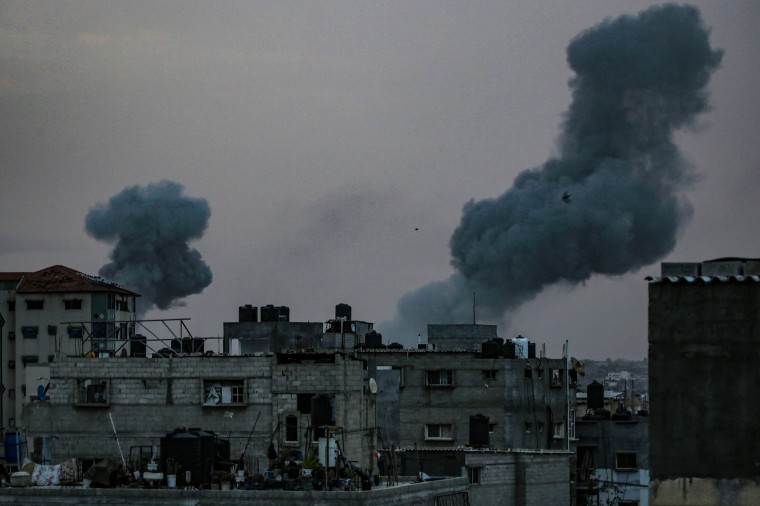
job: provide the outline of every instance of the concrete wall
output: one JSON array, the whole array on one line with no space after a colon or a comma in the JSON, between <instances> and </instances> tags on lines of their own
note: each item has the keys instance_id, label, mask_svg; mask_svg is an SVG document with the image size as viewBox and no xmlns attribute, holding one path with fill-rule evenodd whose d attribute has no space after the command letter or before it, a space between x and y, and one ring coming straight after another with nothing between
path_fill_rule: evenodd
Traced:
<instances>
[{"instance_id":1,"label":"concrete wall","mask_svg":"<svg viewBox=\"0 0 760 506\"><path fill-rule=\"evenodd\" d=\"M131 446L159 445L160 437L178 427L197 427L230 439L232 459L236 458L242 453L255 422L257 426L246 454L254 471L266 469L266 450L271 440L281 449L300 446L311 418L297 411L297 393L335 393L337 425L346 429L347 434L341 441L345 454L367 468L370 464L370 450L375 444L368 422L369 401L364 392L361 361L336 354L334 362L278 364L276 355L254 357L195 356L169 359L135 358L110 358L100 359L66 358L51 365L50 401L24 405L28 438L52 436L52 461L56 462L72 457L83 458L120 457L109 416L113 417L125 457ZM245 386L245 403L230 405L205 406L204 380L243 381ZM82 405L77 383L84 379L109 381L108 403ZM285 444L285 418L289 413L299 417L299 443L292 445Z\"/></svg>"},{"instance_id":2,"label":"concrete wall","mask_svg":"<svg viewBox=\"0 0 760 506\"><path fill-rule=\"evenodd\" d=\"M27 506L60 505L96 505L100 504L144 506L215 506L219 505L284 506L381 506L389 505L400 506L435 506L445 497L457 496L466 498L468 491L467 479L462 477L432 482L408 484L393 488L383 488L360 492L298 491L206 491L118 489L89 489L73 488L55 489L39 487L28 489L5 488L0 496L0 504L23 504ZM450 504L466 504L464 501ZM470 501L473 506L481 504Z\"/></svg>"},{"instance_id":3,"label":"concrete wall","mask_svg":"<svg viewBox=\"0 0 760 506\"><path fill-rule=\"evenodd\" d=\"M497 337L497 325L449 324L429 324L427 328L428 338L428 343L434 345L436 350L468 350L479 351L482 343L487 340Z\"/></svg>"},{"instance_id":4,"label":"concrete wall","mask_svg":"<svg viewBox=\"0 0 760 506\"><path fill-rule=\"evenodd\" d=\"M551 368L560 369L562 378L566 378L563 359L525 359L485 358L473 352L403 351L399 352L363 350L359 355L368 361L368 375L382 377L391 373L399 375L398 401L389 393L383 392L383 399L390 398L393 411L380 417L384 424L395 423L396 401L398 405L398 426L384 427L386 436L398 434L398 439L389 442L401 447L410 447L415 444L436 448L469 445L469 416L483 414L494 426L490 438L490 448L541 448L566 449L566 438L553 438L553 422L561 422L565 426L567 398L566 383L554 388L551 383ZM425 441L425 424L451 424L453 428L452 439L447 441ZM426 385L426 373L431 370L453 370L453 385L435 387ZM495 371L496 378L485 379L483 371ZM574 406L574 389L570 388L570 404ZM525 368L530 366L531 378L526 379ZM378 367L392 367L391 371L378 371ZM526 423L531 423L531 432L526 431ZM383 380L382 388L391 387ZM539 433L539 422L544 425Z\"/></svg>"},{"instance_id":5,"label":"concrete wall","mask_svg":"<svg viewBox=\"0 0 760 506\"><path fill-rule=\"evenodd\" d=\"M652 478L662 480L673 478L713 478L718 479L757 478L760 467L760 444L757 435L760 405L756 402L760 371L760 283L752 281L738 282L714 282L707 283L665 282L649 283L649 358L651 427L650 432L650 466Z\"/></svg>"}]
</instances>

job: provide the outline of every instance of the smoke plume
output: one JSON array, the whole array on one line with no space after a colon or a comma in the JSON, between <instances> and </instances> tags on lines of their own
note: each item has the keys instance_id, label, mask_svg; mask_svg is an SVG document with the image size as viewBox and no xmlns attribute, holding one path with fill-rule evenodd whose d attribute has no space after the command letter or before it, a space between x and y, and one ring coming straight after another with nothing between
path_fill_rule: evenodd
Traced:
<instances>
[{"instance_id":1,"label":"smoke plume","mask_svg":"<svg viewBox=\"0 0 760 506\"><path fill-rule=\"evenodd\" d=\"M673 130L691 124L697 114L708 109L707 82L720 63L723 51L712 49L698 10L689 6L665 5L647 10L634 17L626 16L604 22L576 36L567 47L567 62L576 75L569 83L573 99L562 121L558 156L517 176L512 187L499 197L465 204L460 224L449 241L455 273L447 280L436 282L403 296L399 301L396 328L417 332L428 323L471 323L475 291L479 317L499 318L537 295L546 286L558 283L576 284L589 279L592 274L621 275L657 261L673 249L678 233L692 213L690 205L680 194L694 178L673 142Z\"/></svg>"},{"instance_id":2,"label":"smoke plume","mask_svg":"<svg viewBox=\"0 0 760 506\"><path fill-rule=\"evenodd\" d=\"M212 281L212 273L198 251L188 246L188 241L202 237L210 215L210 209L206 200L182 195L182 186L175 182L165 180L144 187L136 186L128 187L104 203L97 204L86 216L85 227L88 234L99 240L115 244L110 256L111 261L99 270L99 276L142 294L139 304L141 314L152 308L165 309L182 304L180 300L188 295L200 293Z\"/></svg>"}]
</instances>

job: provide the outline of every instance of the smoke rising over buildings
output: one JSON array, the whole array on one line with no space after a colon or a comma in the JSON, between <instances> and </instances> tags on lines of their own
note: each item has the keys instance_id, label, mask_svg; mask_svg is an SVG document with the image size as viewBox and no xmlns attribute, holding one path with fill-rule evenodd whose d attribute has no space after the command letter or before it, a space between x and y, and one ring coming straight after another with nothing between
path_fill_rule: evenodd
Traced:
<instances>
[{"instance_id":1,"label":"smoke rising over buildings","mask_svg":"<svg viewBox=\"0 0 760 506\"><path fill-rule=\"evenodd\" d=\"M198 251L189 247L187 242L202 237L211 213L206 199L188 197L182 194L182 185L164 180L144 187L136 186L129 187L109 199L108 203L99 203L86 215L85 226L87 233L96 239L115 244L110 254L111 262L99 269L99 274L108 281L116 282L143 295L138 303L140 314L152 308L164 309L181 304L181 298L199 293L212 282L212 273Z\"/></svg>"},{"instance_id":2,"label":"smoke rising over buildings","mask_svg":"<svg viewBox=\"0 0 760 506\"><path fill-rule=\"evenodd\" d=\"M681 193L695 177L673 141L673 130L691 124L697 115L708 108L707 82L720 63L723 52L710 47L708 32L696 7L669 5L648 9L635 17L627 16L604 22L578 35L567 48L567 62L576 75L569 81L573 99L562 121L557 157L518 175L512 187L498 198L469 202L464 206L461 222L449 240L455 272L449 279L432 283L400 298L394 330L420 332L426 323L469 323L473 317L473 293L477 294L478 318L499 318L537 295L543 288L557 283L580 284L595 274L620 275L657 261L673 249L679 232L692 214L690 204Z\"/></svg>"}]
</instances>

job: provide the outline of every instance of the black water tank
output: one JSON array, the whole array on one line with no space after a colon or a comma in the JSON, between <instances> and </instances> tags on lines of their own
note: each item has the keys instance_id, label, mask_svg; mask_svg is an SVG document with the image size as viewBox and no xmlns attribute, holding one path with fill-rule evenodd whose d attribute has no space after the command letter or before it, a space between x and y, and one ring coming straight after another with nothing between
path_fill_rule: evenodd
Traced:
<instances>
[{"instance_id":1,"label":"black water tank","mask_svg":"<svg viewBox=\"0 0 760 506\"><path fill-rule=\"evenodd\" d=\"M335 318L338 319L345 317L347 321L352 321L352 315L351 313L352 309L350 305L344 303L336 304L335 311Z\"/></svg>"},{"instance_id":2,"label":"black water tank","mask_svg":"<svg viewBox=\"0 0 760 506\"><path fill-rule=\"evenodd\" d=\"M596 410L604 407L604 388L602 384L596 381L592 381L587 388L587 405L588 409Z\"/></svg>"},{"instance_id":3,"label":"black water tank","mask_svg":"<svg viewBox=\"0 0 760 506\"><path fill-rule=\"evenodd\" d=\"M261 314L261 322L273 322L278 320L278 310L275 306L270 304L270 305L263 306L260 308Z\"/></svg>"},{"instance_id":4,"label":"black water tank","mask_svg":"<svg viewBox=\"0 0 760 506\"><path fill-rule=\"evenodd\" d=\"M216 457L215 436L213 433L204 431L199 428L191 428L187 431L200 437L201 459L202 466L210 467L209 472L199 477L199 480L204 483L209 483L211 476L210 470L213 469Z\"/></svg>"},{"instance_id":5,"label":"black water tank","mask_svg":"<svg viewBox=\"0 0 760 506\"><path fill-rule=\"evenodd\" d=\"M469 425L469 446L474 447L486 447L490 445L490 427L489 418L481 414L470 416Z\"/></svg>"},{"instance_id":6,"label":"black water tank","mask_svg":"<svg viewBox=\"0 0 760 506\"><path fill-rule=\"evenodd\" d=\"M199 487L208 482L206 477L210 477L212 463L203 461L202 440L198 435L184 430L177 430L160 439L161 451L161 463L164 473L168 474L168 464L173 461L177 467L177 483L179 487L190 485ZM189 483L185 479L185 474L188 470L192 474Z\"/></svg>"},{"instance_id":7,"label":"black water tank","mask_svg":"<svg viewBox=\"0 0 760 506\"><path fill-rule=\"evenodd\" d=\"M509 340L504 343L503 350L503 357L513 359L517 357L515 343Z\"/></svg>"},{"instance_id":8,"label":"black water tank","mask_svg":"<svg viewBox=\"0 0 760 506\"><path fill-rule=\"evenodd\" d=\"M326 394L315 394L311 400L311 423L312 427L332 426L336 425L335 412L335 399L334 395Z\"/></svg>"},{"instance_id":9,"label":"black water tank","mask_svg":"<svg viewBox=\"0 0 760 506\"><path fill-rule=\"evenodd\" d=\"M380 348L382 344L382 334L379 333L373 330L365 335L365 344L366 348Z\"/></svg>"},{"instance_id":10,"label":"black water tank","mask_svg":"<svg viewBox=\"0 0 760 506\"><path fill-rule=\"evenodd\" d=\"M281 306L275 309L277 309L277 317L276 321L285 322L289 322L290 320L290 308L286 306Z\"/></svg>"},{"instance_id":11,"label":"black water tank","mask_svg":"<svg viewBox=\"0 0 760 506\"><path fill-rule=\"evenodd\" d=\"M387 349L401 350L405 348L404 347L402 344L395 342L390 344L387 347Z\"/></svg>"},{"instance_id":12,"label":"black water tank","mask_svg":"<svg viewBox=\"0 0 760 506\"><path fill-rule=\"evenodd\" d=\"M130 355L134 357L146 357L147 342L147 338L143 335L139 334L134 334L130 339Z\"/></svg>"},{"instance_id":13,"label":"black water tank","mask_svg":"<svg viewBox=\"0 0 760 506\"><path fill-rule=\"evenodd\" d=\"M239 306L239 322L256 322L258 318L258 308L253 306L249 304L250 305Z\"/></svg>"},{"instance_id":14,"label":"black water tank","mask_svg":"<svg viewBox=\"0 0 760 506\"><path fill-rule=\"evenodd\" d=\"M528 345L528 358L535 358L536 356L536 344L533 342L529 342Z\"/></svg>"},{"instance_id":15,"label":"black water tank","mask_svg":"<svg viewBox=\"0 0 760 506\"><path fill-rule=\"evenodd\" d=\"M502 345L496 342L490 340L482 343L481 348L481 354L482 358L498 358L502 353Z\"/></svg>"}]
</instances>

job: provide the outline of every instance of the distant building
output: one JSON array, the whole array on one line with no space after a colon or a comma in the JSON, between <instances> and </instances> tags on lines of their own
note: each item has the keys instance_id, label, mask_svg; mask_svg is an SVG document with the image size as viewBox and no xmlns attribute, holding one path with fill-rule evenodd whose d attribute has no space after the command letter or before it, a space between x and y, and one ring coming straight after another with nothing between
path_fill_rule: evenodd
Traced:
<instances>
[{"instance_id":1,"label":"distant building","mask_svg":"<svg viewBox=\"0 0 760 506\"><path fill-rule=\"evenodd\" d=\"M38 396L37 388L48 385L47 365L59 356L71 354L82 355L89 352L96 354L111 354L125 348L134 330L137 293L114 284L61 265L57 265L34 272L0 273L0 296L3 300L0 313L4 321L0 359L2 404L0 408L0 418L5 429L13 429L22 425L21 408L24 401Z\"/></svg>"},{"instance_id":2,"label":"distant building","mask_svg":"<svg viewBox=\"0 0 760 506\"><path fill-rule=\"evenodd\" d=\"M760 259L725 258L701 263L663 263L660 276L648 277L649 285L650 459L650 505L715 504L751 505L760 502L760 441L757 437L760 417L760 405L756 402L760 373L758 366L760 344Z\"/></svg>"}]
</instances>

